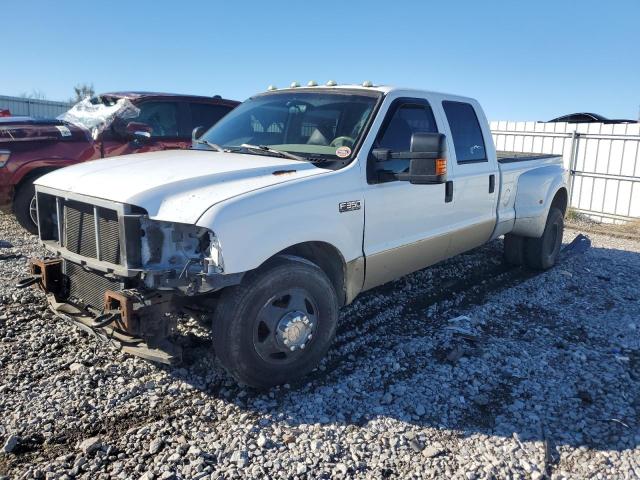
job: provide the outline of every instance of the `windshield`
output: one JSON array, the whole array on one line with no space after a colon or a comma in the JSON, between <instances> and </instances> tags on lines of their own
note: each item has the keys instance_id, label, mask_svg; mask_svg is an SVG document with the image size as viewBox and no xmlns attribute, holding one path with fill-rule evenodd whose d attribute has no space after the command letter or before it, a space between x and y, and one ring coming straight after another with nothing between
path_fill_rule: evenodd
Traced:
<instances>
[{"instance_id":1,"label":"windshield","mask_svg":"<svg viewBox=\"0 0 640 480\"><path fill-rule=\"evenodd\" d=\"M351 157L352 151L362 135L379 96L344 92L284 92L258 96L247 100L228 114L202 136L201 140L229 149L240 148L244 145L255 145L292 153L304 157L321 157L329 159L343 159Z\"/></svg>"}]
</instances>

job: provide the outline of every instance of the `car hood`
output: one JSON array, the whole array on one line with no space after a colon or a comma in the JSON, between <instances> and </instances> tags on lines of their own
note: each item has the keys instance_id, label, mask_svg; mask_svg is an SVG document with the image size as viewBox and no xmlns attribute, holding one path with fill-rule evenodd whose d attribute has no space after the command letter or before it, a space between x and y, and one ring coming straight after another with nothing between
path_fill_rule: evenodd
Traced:
<instances>
[{"instance_id":1,"label":"car hood","mask_svg":"<svg viewBox=\"0 0 640 480\"><path fill-rule=\"evenodd\" d=\"M48 187L63 191L143 207L153 219L195 224L203 213L214 204L251 191L300 178L329 172L310 163L268 156L197 150L167 150L156 152L135 154L88 162L57 170L39 178L35 183L39 186Z\"/></svg>"},{"instance_id":2,"label":"car hood","mask_svg":"<svg viewBox=\"0 0 640 480\"><path fill-rule=\"evenodd\" d=\"M24 142L46 142L87 140L88 131L70 123L55 119L39 119L28 117L3 117L0 121L0 145L5 146L9 143Z\"/></svg>"}]
</instances>

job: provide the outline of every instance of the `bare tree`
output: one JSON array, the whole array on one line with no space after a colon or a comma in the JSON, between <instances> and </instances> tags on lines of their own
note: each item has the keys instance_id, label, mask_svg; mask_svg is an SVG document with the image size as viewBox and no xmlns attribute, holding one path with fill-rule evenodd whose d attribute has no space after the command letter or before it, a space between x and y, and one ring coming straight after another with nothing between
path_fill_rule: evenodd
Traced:
<instances>
[{"instance_id":1,"label":"bare tree","mask_svg":"<svg viewBox=\"0 0 640 480\"><path fill-rule=\"evenodd\" d=\"M75 85L74 90L75 96L70 99L70 103L76 103L88 97L91 97L95 95L95 91L94 88L93 83L89 84L90 83L83 83Z\"/></svg>"},{"instance_id":2,"label":"bare tree","mask_svg":"<svg viewBox=\"0 0 640 480\"><path fill-rule=\"evenodd\" d=\"M34 89L30 91L32 92L24 92L19 95L21 98L30 99L42 100L46 100L46 95L43 91L36 89Z\"/></svg>"}]
</instances>

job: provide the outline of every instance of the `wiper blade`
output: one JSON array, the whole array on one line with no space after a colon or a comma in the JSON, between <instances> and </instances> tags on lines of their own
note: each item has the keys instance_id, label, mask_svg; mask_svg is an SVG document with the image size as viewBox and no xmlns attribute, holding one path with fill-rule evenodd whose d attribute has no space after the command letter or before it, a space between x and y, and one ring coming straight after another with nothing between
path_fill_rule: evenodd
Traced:
<instances>
[{"instance_id":1,"label":"wiper blade","mask_svg":"<svg viewBox=\"0 0 640 480\"><path fill-rule=\"evenodd\" d=\"M298 161L306 162L307 160L306 158L288 152L270 148L270 147L264 145L260 145L242 144L241 147L249 150L253 150L267 152L280 155L280 156Z\"/></svg>"},{"instance_id":2,"label":"wiper blade","mask_svg":"<svg viewBox=\"0 0 640 480\"><path fill-rule=\"evenodd\" d=\"M225 150L224 148L217 144L204 140L199 139L195 142L199 144L204 144L211 148L213 150L219 152L224 152Z\"/></svg>"}]
</instances>

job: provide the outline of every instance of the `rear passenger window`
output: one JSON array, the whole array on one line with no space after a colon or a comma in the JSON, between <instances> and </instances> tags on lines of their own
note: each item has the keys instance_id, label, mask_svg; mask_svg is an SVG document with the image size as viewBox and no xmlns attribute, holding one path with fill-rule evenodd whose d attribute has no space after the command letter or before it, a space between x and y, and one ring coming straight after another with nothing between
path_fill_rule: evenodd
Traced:
<instances>
[{"instance_id":1,"label":"rear passenger window","mask_svg":"<svg viewBox=\"0 0 640 480\"><path fill-rule=\"evenodd\" d=\"M213 105L201 103L190 103L191 117L191 130L196 127L201 126L208 129L216 123L231 110L231 108L219 105Z\"/></svg>"},{"instance_id":2,"label":"rear passenger window","mask_svg":"<svg viewBox=\"0 0 640 480\"><path fill-rule=\"evenodd\" d=\"M458 163L473 162L487 162L487 158L483 136L477 117L473 108L470 104L450 101L444 101L443 106L451 132Z\"/></svg>"}]
</instances>

